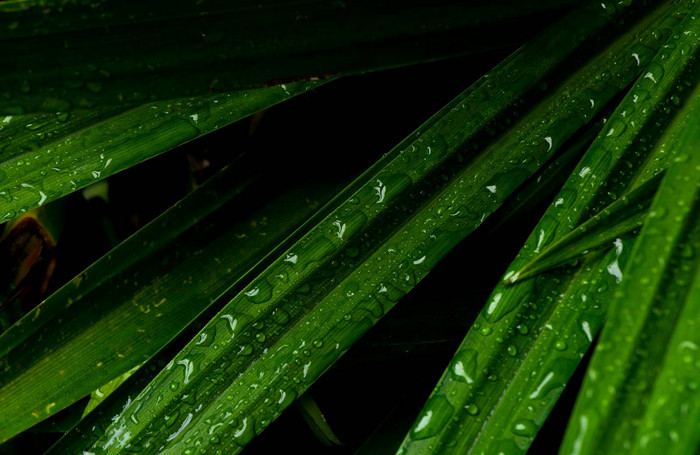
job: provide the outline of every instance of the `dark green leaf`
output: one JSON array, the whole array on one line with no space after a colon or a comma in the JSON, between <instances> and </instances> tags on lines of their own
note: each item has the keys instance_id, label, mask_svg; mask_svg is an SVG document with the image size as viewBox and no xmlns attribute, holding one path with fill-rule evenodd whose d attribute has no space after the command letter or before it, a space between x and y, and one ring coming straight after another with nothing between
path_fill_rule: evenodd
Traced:
<instances>
[{"instance_id":1,"label":"dark green leaf","mask_svg":"<svg viewBox=\"0 0 700 455\"><path fill-rule=\"evenodd\" d=\"M447 106L366 173L360 188L241 292L199 334L116 419L101 439L86 450L97 453L117 453L127 449L176 454L202 446L235 454L329 366L405 293L424 277L436 262L489 215L503 200L625 87L641 70L624 45L618 53L591 57L596 64L609 65L616 62L620 71L618 78L600 78L594 64L572 74L555 73L559 60L594 55L599 37L620 32L616 27L605 28L615 15L614 11L589 10L590 22L569 18L509 59ZM549 93L542 100L542 77L546 75L554 81L570 80L570 86ZM570 33L572 26L591 39L574 42L559 40L552 49L552 37ZM519 99L540 101L515 122L513 108L520 114ZM621 42L637 51L636 29ZM465 153L466 144L489 144L479 152ZM640 57L651 58L654 48L639 47ZM544 63L538 60L545 47L553 57ZM592 107L588 99L595 92L597 103ZM494 136L507 128L511 134ZM672 24L675 19L660 15Z\"/></svg>"},{"instance_id":2,"label":"dark green leaf","mask_svg":"<svg viewBox=\"0 0 700 455\"><path fill-rule=\"evenodd\" d=\"M0 41L3 46L3 65L0 71L0 114L70 111L219 93L246 88L308 80L418 63L522 43L524 29L537 30L537 26L579 0L524 2L509 0L498 0L482 5L437 1L352 1L259 2L244 0L233 3L225 0L124 2L116 0L95 1L27 0L0 2Z\"/></svg>"},{"instance_id":3,"label":"dark green leaf","mask_svg":"<svg viewBox=\"0 0 700 455\"><path fill-rule=\"evenodd\" d=\"M216 95L157 102L129 108L117 107L61 113L6 116L0 122L0 196L3 200L0 206L0 222L9 220L33 208L40 206L196 138L318 86L321 82L304 82L282 86L233 92Z\"/></svg>"},{"instance_id":4,"label":"dark green leaf","mask_svg":"<svg viewBox=\"0 0 700 455\"><path fill-rule=\"evenodd\" d=\"M504 284L511 284L531 277L571 261L587 254L596 249L611 246L614 240L624 236L638 229L642 224L663 175L660 173L622 196L571 232L549 246L531 261L505 281Z\"/></svg>"},{"instance_id":5,"label":"dark green leaf","mask_svg":"<svg viewBox=\"0 0 700 455\"><path fill-rule=\"evenodd\" d=\"M631 449L634 454L694 454L700 446L700 331L700 263L697 253L700 247L700 123L700 91L696 87L693 95L696 100L692 120L683 133L683 140L676 148L676 161L668 170L624 273L624 280L611 306L567 431L560 453L575 455L599 453L621 453Z\"/></svg>"},{"instance_id":6,"label":"dark green leaf","mask_svg":"<svg viewBox=\"0 0 700 455\"><path fill-rule=\"evenodd\" d=\"M296 404L305 421L321 443L327 446L338 446L343 444L334 433L318 405L308 391L297 399Z\"/></svg>"},{"instance_id":7,"label":"dark green leaf","mask_svg":"<svg viewBox=\"0 0 700 455\"><path fill-rule=\"evenodd\" d=\"M527 449L592 341L603 319L605 309L615 290L634 238L619 242L617 249L605 255L591 255L577 267L544 272L534 279L496 287L405 440L401 450L408 453L524 453ZM627 36L629 46L646 36L656 37L659 29L667 29L670 36L666 44L658 43L659 52L654 61L625 49L624 39L614 45L621 58L639 58L640 65L648 65L635 85L619 106L552 204L503 278L507 280L545 248L606 207L621 194L651 178L669 164L669 156L681 133L691 120L689 106L697 102L687 88L697 86L700 76L697 35L683 33L695 26L694 17L688 13L688 5L673 2L666 4L637 25L640 35Z\"/></svg>"},{"instance_id":8,"label":"dark green leaf","mask_svg":"<svg viewBox=\"0 0 700 455\"><path fill-rule=\"evenodd\" d=\"M5 438L40 421L100 387L107 382L147 360L206 308L222 296L254 267L276 248L284 248L286 239L321 205L327 201L342 182L311 184L304 188L290 189L288 181L278 175L255 179L246 166L228 168L112 251L62 288L0 336L0 420L8 423L0 427L0 433ZM257 208L249 202L266 194L267 204ZM42 383L42 393L37 395L35 383Z\"/></svg>"}]
</instances>

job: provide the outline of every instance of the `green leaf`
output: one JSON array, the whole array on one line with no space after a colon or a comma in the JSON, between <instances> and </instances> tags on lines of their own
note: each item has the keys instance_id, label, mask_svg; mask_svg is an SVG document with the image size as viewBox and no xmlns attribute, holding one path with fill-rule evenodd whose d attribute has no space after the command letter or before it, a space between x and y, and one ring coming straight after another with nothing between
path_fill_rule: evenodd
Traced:
<instances>
[{"instance_id":1,"label":"green leaf","mask_svg":"<svg viewBox=\"0 0 700 455\"><path fill-rule=\"evenodd\" d=\"M109 396L122 384L138 370L141 365L138 365L130 370L122 374L118 377L101 386L90 394L90 399L83 412L83 417L84 417L91 412L102 402Z\"/></svg>"},{"instance_id":2,"label":"green leaf","mask_svg":"<svg viewBox=\"0 0 700 455\"><path fill-rule=\"evenodd\" d=\"M82 420L84 411L90 399L86 397L75 403L36 425L21 435L21 437L26 437L29 435L36 435L44 433L64 433L70 430L74 427ZM2 449L6 449L6 444L3 444Z\"/></svg>"},{"instance_id":3,"label":"green leaf","mask_svg":"<svg viewBox=\"0 0 700 455\"><path fill-rule=\"evenodd\" d=\"M603 319L605 309L615 290L634 239L628 239L605 255L591 255L576 268L557 269L542 273L534 279L496 287L403 443L401 453L524 453L527 449L592 341ZM695 25L687 7L675 2L666 4L631 29L638 36L656 36L659 29L667 29L668 42L655 45L660 51L653 61L634 52L645 67L640 78L619 106L537 226L502 279L507 280L530 261L544 248L560 239L615 200L621 194L651 178L668 165L669 157L682 131L692 121L689 112L697 97L692 97L688 88L697 86L700 75L697 62L698 42L692 29ZM630 58L631 53L621 42L614 46L623 58Z\"/></svg>"},{"instance_id":4,"label":"green leaf","mask_svg":"<svg viewBox=\"0 0 700 455\"><path fill-rule=\"evenodd\" d=\"M620 32L611 24L617 13L598 9L584 13L589 21L581 21L579 16L569 18L509 59L461 95L363 175L361 184L348 193L343 203L268 268L229 303L114 421L104 436L86 451L97 453L117 453L128 450L177 454L200 447L236 453L267 425L430 270L437 261L485 219L521 183L558 150L641 71L624 45L619 54L596 56L593 64L573 74L558 73L558 64L567 58L589 56L599 47L598 37ZM541 97L543 76L554 82L569 80L571 85ZM599 78L597 66L617 64L620 72L616 78ZM639 44L633 30L627 37L643 58L650 58L654 51ZM526 100L540 101L514 123L514 112ZM572 27L591 40L551 40L571 32ZM489 144L478 153L465 151L467 144ZM539 61L543 48L550 50L551 60ZM597 97L595 107L588 102L592 92ZM508 128L511 134L495 135Z\"/></svg>"},{"instance_id":5,"label":"green leaf","mask_svg":"<svg viewBox=\"0 0 700 455\"><path fill-rule=\"evenodd\" d=\"M99 1L27 0L0 3L0 40L3 44L3 66L0 70L0 115L89 109L209 94L302 80L312 80L339 74L355 74L373 70L423 62L518 44L523 40L523 23L533 33L538 26L579 0L548 0L535 3L498 0L485 5L466 3L410 1L397 2L353 1L260 2L245 0L232 3L224 0L125 2L114 0ZM41 50L41 58L36 58L37 50Z\"/></svg>"},{"instance_id":6,"label":"green leaf","mask_svg":"<svg viewBox=\"0 0 700 455\"><path fill-rule=\"evenodd\" d=\"M612 303L574 411L560 453L566 454L618 453L631 449L636 454L690 454L696 451L700 443L700 395L698 391L700 372L700 336L697 328L700 323L700 262L697 254L700 244L700 158L698 151L700 139L700 103L696 102L694 116L683 133L683 139L675 151L677 158L665 177L624 272L624 280ZM696 88L693 95L700 100L700 91Z\"/></svg>"},{"instance_id":7,"label":"green leaf","mask_svg":"<svg viewBox=\"0 0 700 455\"><path fill-rule=\"evenodd\" d=\"M334 433L318 405L308 391L297 399L296 404L305 421L321 443L329 447L343 445Z\"/></svg>"},{"instance_id":8,"label":"green leaf","mask_svg":"<svg viewBox=\"0 0 700 455\"><path fill-rule=\"evenodd\" d=\"M548 164L535 174L498 210L504 215L494 223L488 232L493 233L506 227L525 212L535 209L540 203L549 203L552 195L556 194L566 181L585 152L600 132L612 112L612 110L598 113L599 120L588 126L581 132L571 138L571 144L560 154L554 157Z\"/></svg>"},{"instance_id":9,"label":"green leaf","mask_svg":"<svg viewBox=\"0 0 700 455\"><path fill-rule=\"evenodd\" d=\"M230 292L236 292L236 283L245 278L246 273L271 262L265 256L285 247L301 234L294 231L336 192L343 182L342 172L336 182L320 182L294 188L289 180L275 173L257 179L250 169L259 169L266 155L251 157L252 163L239 162L223 171L69 282L0 336L0 421L7 422L0 427L3 440L40 421L150 358L207 307ZM250 203L255 199L268 202L260 208ZM37 393L36 383L42 384L41 393Z\"/></svg>"},{"instance_id":10,"label":"green leaf","mask_svg":"<svg viewBox=\"0 0 700 455\"><path fill-rule=\"evenodd\" d=\"M117 107L61 113L9 116L0 121L0 222L9 220L31 209L45 204L152 157L318 86L322 82L306 82L281 86L145 104L131 108Z\"/></svg>"},{"instance_id":11,"label":"green leaf","mask_svg":"<svg viewBox=\"0 0 700 455\"><path fill-rule=\"evenodd\" d=\"M180 349L197 331L201 325L197 321L206 319L208 314L212 312L210 307L210 311L205 310L196 321L188 326L163 348L105 398L99 402L95 408L75 425L58 441L46 451L44 455L55 455L69 453L81 453L101 437L114 419L122 410L126 408L150 382L160 370L166 366L172 358ZM50 418L43 422L51 422Z\"/></svg>"},{"instance_id":12,"label":"green leaf","mask_svg":"<svg viewBox=\"0 0 700 455\"><path fill-rule=\"evenodd\" d=\"M572 261L587 254L593 250L611 245L615 239L622 237L641 227L653 198L661 180L662 172L622 196L571 232L555 242L522 268L507 279L503 284L512 284Z\"/></svg>"}]
</instances>

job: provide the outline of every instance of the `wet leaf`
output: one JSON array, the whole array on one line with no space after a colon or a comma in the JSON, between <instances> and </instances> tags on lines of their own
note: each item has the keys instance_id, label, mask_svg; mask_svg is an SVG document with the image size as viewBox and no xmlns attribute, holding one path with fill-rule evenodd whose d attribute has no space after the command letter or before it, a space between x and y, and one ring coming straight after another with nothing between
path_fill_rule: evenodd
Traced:
<instances>
[{"instance_id":1,"label":"wet leaf","mask_svg":"<svg viewBox=\"0 0 700 455\"><path fill-rule=\"evenodd\" d=\"M700 263L697 252L700 247L700 156L698 149L700 138L700 107L696 102L694 116L683 133L683 138L675 149L676 161L668 170L624 272L625 277L613 300L574 410L560 453L565 454L613 453L631 450L637 454L688 454L696 451L700 443L700 396L698 389L700 374L700 339L698 328L700 321ZM694 96L700 100L700 92L696 87Z\"/></svg>"},{"instance_id":2,"label":"wet leaf","mask_svg":"<svg viewBox=\"0 0 700 455\"><path fill-rule=\"evenodd\" d=\"M0 336L0 414L5 416L1 420L12 424L0 426L0 432L6 434L35 424L147 360L206 309L224 295L260 263L265 265L265 257L295 237L294 232L344 183L340 177L336 183L312 183L302 188L290 188L290 182L273 173L262 179L249 172L266 156L262 154L223 171L98 261L57 291ZM268 202L260 208L251 203L257 197ZM35 382L42 384L42 394L36 394Z\"/></svg>"},{"instance_id":3,"label":"wet leaf","mask_svg":"<svg viewBox=\"0 0 700 455\"><path fill-rule=\"evenodd\" d=\"M39 207L189 141L218 129L280 102L319 86L323 82L300 82L283 87L272 87L150 103L129 108L117 107L59 113L5 116L0 124L0 222L8 221L34 208Z\"/></svg>"},{"instance_id":4,"label":"wet leaf","mask_svg":"<svg viewBox=\"0 0 700 455\"><path fill-rule=\"evenodd\" d=\"M402 453L525 453L599 329L609 302L623 277L622 272L635 238L617 240L615 249L604 254L592 254L576 266L543 272L534 279L517 281L512 285L500 284L495 288L403 443ZM640 64L648 65L635 85L617 108L600 135L588 150L502 279L508 280L545 248L563 238L578 226L598 213L623 194L651 179L666 167L682 132L695 118L693 114L699 99L688 87L697 87L700 76L697 55L700 47L695 32L697 14L682 15L677 14L697 6L669 3L646 19L660 21L660 28L672 27L666 43L659 43L656 58L640 58ZM657 28L644 24L642 28L655 36ZM651 72L656 75L653 80L645 75ZM622 55L629 58L629 51L622 51Z\"/></svg>"},{"instance_id":5,"label":"wet leaf","mask_svg":"<svg viewBox=\"0 0 700 455\"><path fill-rule=\"evenodd\" d=\"M540 254L504 282L504 284L511 284L531 277L582 257L597 249L612 246L615 239L625 236L640 228L646 216L663 174L660 173L622 196L571 232L548 247Z\"/></svg>"},{"instance_id":6,"label":"wet leaf","mask_svg":"<svg viewBox=\"0 0 700 455\"><path fill-rule=\"evenodd\" d=\"M235 90L279 84L283 88L293 82L324 79L332 75L360 73L516 45L553 17L580 0L525 2L497 0L481 6L466 2L411 2L339 1L269 2L210 0L193 2L188 0L139 2L101 1L24 0L0 3L0 40L3 44L3 65L0 71L0 115L14 115L40 112L69 112L82 109L98 109L170 99L223 93ZM33 58L39 48L42 58Z\"/></svg>"},{"instance_id":7,"label":"wet leaf","mask_svg":"<svg viewBox=\"0 0 700 455\"><path fill-rule=\"evenodd\" d=\"M591 11L592 22L583 22L570 18L549 33L558 34L576 24L593 38L574 43L562 40L545 64L532 57L542 54L541 46L551 46L551 36L546 34L532 45L521 50L465 92L372 167L331 213L229 302L118 417L95 443L83 449L95 453L116 453L125 450L179 453L201 447L236 453L323 373L343 352L425 276L441 257L480 224L501 202L605 107L606 103L636 77L641 69L623 53L596 57L599 36L619 31L605 28L609 15ZM571 74L554 73L558 60L587 54L600 65L616 61L622 70L618 79L599 79L593 65ZM541 79L546 76L557 82L571 79L576 82L541 96ZM561 109L568 102L585 96L594 91L599 104L591 108L586 97L584 114L576 107ZM533 107L513 120L513 109L522 104L522 100L537 100ZM485 143L466 153L466 144ZM646 48L644 55L650 57L654 52ZM631 31L628 40L638 41Z\"/></svg>"}]
</instances>

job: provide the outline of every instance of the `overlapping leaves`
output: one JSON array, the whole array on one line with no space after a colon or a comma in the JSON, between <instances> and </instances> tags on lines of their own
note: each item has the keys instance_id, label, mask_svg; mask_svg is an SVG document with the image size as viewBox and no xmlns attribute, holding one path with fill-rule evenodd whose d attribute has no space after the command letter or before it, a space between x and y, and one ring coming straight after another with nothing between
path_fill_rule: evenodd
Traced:
<instances>
[{"instance_id":1,"label":"overlapping leaves","mask_svg":"<svg viewBox=\"0 0 700 455\"><path fill-rule=\"evenodd\" d=\"M237 453L324 373L340 356L528 178L567 149L575 152L588 129L630 84L635 83L560 192L484 308L400 449L403 453L524 453L598 330L613 299L609 320L592 366L563 447L565 454L634 448L650 454L670 438L677 454L694 447L698 414L694 323L697 319L697 138L697 86L700 81L697 2L679 1L595 3L566 16L464 92L343 190L316 186L299 191L280 183L276 196L255 206L256 185L269 185L269 178L246 175L248 167L227 169L61 289L0 338L0 438L6 440L144 361L149 362L52 449L94 453L184 453L201 449ZM220 33L236 14L261 19L260 11L243 11L213 0L174 16L140 4L131 17L114 1L94 6L45 2L46 17L36 22L36 2L0 4L5 19L29 20L0 32L0 39L21 38L23 44L45 39L47 29L66 27L65 47L73 47L93 26L86 17L115 28L95 41L107 43L130 27L138 39L154 34L144 23L163 21L183 59L160 53L152 67L142 68L128 50L85 68L71 59L54 72L31 71L9 85L10 94L0 104L9 113L50 109L65 113L6 116L4 122L6 219L319 84L314 81L136 106L145 101L257 84L271 78L268 65L229 65L231 58L280 63L283 77L302 78L365 68L366 62L335 65L342 51L326 59L303 58L298 66L288 48L261 47L291 60L271 59L231 45L237 34ZM181 24L208 7L212 17L200 24L205 45L180 32ZM493 22L487 13L473 24L446 5L452 32ZM172 78L172 68L204 63L213 71ZM666 175L648 216L650 201L675 150L677 163ZM644 253L656 249L668 259L656 269ZM635 312L629 301L644 294L644 311ZM654 344L647 333L660 331L669 343ZM243 207L247 215L233 221L227 215ZM615 409L631 417L610 424ZM499 18L535 11L526 5ZM328 7L318 4L308 10L323 15ZM466 51L441 48L438 57ZM640 394L628 392L637 383L647 384ZM201 52L204 47L219 50L216 58ZM617 368L598 383L596 373ZM673 419L676 408L689 420ZM674 234L657 242L661 231ZM405 14L424 10L415 4Z\"/></svg>"}]
</instances>

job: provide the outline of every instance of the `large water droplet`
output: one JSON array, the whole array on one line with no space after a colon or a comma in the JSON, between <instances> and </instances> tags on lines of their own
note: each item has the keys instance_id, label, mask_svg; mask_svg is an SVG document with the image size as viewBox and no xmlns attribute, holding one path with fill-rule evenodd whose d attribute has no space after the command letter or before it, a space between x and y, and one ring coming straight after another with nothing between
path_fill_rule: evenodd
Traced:
<instances>
[{"instance_id":1,"label":"large water droplet","mask_svg":"<svg viewBox=\"0 0 700 455\"><path fill-rule=\"evenodd\" d=\"M412 431L412 435L414 439L425 439L435 435L444 428L451 418L454 411L454 409L447 399L442 395L434 395L427 402L423 413L419 418Z\"/></svg>"},{"instance_id":2,"label":"large water droplet","mask_svg":"<svg viewBox=\"0 0 700 455\"><path fill-rule=\"evenodd\" d=\"M535 435L537 431L537 425L533 421L525 419L521 419L514 422L512 429L513 433L520 436L530 436L530 437Z\"/></svg>"}]
</instances>

